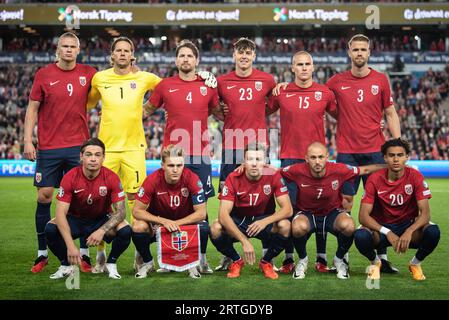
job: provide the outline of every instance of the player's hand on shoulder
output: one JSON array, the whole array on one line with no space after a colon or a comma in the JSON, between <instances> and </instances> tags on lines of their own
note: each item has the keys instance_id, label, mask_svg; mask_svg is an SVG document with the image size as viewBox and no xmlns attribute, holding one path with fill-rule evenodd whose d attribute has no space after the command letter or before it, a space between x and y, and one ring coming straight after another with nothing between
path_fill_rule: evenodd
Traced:
<instances>
[{"instance_id":1,"label":"player's hand on shoulder","mask_svg":"<svg viewBox=\"0 0 449 320\"><path fill-rule=\"evenodd\" d=\"M245 167L244 164L242 164L239 166L235 169L234 168L234 172L237 172L239 174L243 173Z\"/></svg>"},{"instance_id":2,"label":"player's hand on shoulder","mask_svg":"<svg viewBox=\"0 0 449 320\"><path fill-rule=\"evenodd\" d=\"M27 160L34 161L36 160L36 151L34 146L32 142L26 142L24 145L24 156Z\"/></svg>"},{"instance_id":3,"label":"player's hand on shoulder","mask_svg":"<svg viewBox=\"0 0 449 320\"><path fill-rule=\"evenodd\" d=\"M279 83L273 88L272 93L273 96L278 96L280 93L281 89L284 90L287 88L288 84L288 82L283 82Z\"/></svg>"},{"instance_id":4,"label":"player's hand on shoulder","mask_svg":"<svg viewBox=\"0 0 449 320\"><path fill-rule=\"evenodd\" d=\"M211 88L216 88L217 86L217 80L214 74L208 71L198 71L198 76L200 76L204 81L205 79L205 85Z\"/></svg>"}]
</instances>

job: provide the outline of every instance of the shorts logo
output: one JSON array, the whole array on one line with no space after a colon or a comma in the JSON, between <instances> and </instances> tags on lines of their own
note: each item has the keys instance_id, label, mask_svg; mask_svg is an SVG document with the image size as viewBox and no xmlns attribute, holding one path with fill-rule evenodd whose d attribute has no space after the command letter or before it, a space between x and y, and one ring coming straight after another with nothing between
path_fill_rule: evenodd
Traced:
<instances>
[{"instance_id":1,"label":"shorts logo","mask_svg":"<svg viewBox=\"0 0 449 320\"><path fill-rule=\"evenodd\" d=\"M189 192L187 188L181 188L181 193L183 197L187 197L189 196Z\"/></svg>"},{"instance_id":2,"label":"shorts logo","mask_svg":"<svg viewBox=\"0 0 449 320\"><path fill-rule=\"evenodd\" d=\"M200 92L202 96L206 96L207 94L207 87L203 86L200 87Z\"/></svg>"},{"instance_id":3,"label":"shorts logo","mask_svg":"<svg viewBox=\"0 0 449 320\"><path fill-rule=\"evenodd\" d=\"M333 190L337 190L339 186L339 182L338 180L334 180L333 182L332 180L332 188Z\"/></svg>"},{"instance_id":4,"label":"shorts logo","mask_svg":"<svg viewBox=\"0 0 449 320\"><path fill-rule=\"evenodd\" d=\"M62 186L59 188L58 195L58 197L61 198L64 196L64 190Z\"/></svg>"},{"instance_id":5,"label":"shorts logo","mask_svg":"<svg viewBox=\"0 0 449 320\"><path fill-rule=\"evenodd\" d=\"M288 167L284 167L282 170L285 172L287 172L289 170L290 166L286 166Z\"/></svg>"},{"instance_id":6,"label":"shorts logo","mask_svg":"<svg viewBox=\"0 0 449 320\"><path fill-rule=\"evenodd\" d=\"M264 193L267 195L269 195L271 192L271 186L269 185L264 185L263 188Z\"/></svg>"},{"instance_id":7,"label":"shorts logo","mask_svg":"<svg viewBox=\"0 0 449 320\"><path fill-rule=\"evenodd\" d=\"M81 76L80 75L79 80L81 86L85 86L87 83L86 77L85 76Z\"/></svg>"},{"instance_id":8,"label":"shorts logo","mask_svg":"<svg viewBox=\"0 0 449 320\"><path fill-rule=\"evenodd\" d=\"M107 195L107 187L105 186L100 186L99 188L99 192L100 196L104 196L103 197Z\"/></svg>"},{"instance_id":9,"label":"shorts logo","mask_svg":"<svg viewBox=\"0 0 449 320\"><path fill-rule=\"evenodd\" d=\"M143 195L145 194L145 191L143 187L141 187L138 192L138 195L140 198L144 196Z\"/></svg>"},{"instance_id":10,"label":"shorts logo","mask_svg":"<svg viewBox=\"0 0 449 320\"><path fill-rule=\"evenodd\" d=\"M35 177L36 182L39 183L42 181L42 174L40 172L36 172Z\"/></svg>"},{"instance_id":11,"label":"shorts logo","mask_svg":"<svg viewBox=\"0 0 449 320\"><path fill-rule=\"evenodd\" d=\"M260 81L256 81L255 84L255 88L257 91L261 91L262 89L262 82Z\"/></svg>"},{"instance_id":12,"label":"shorts logo","mask_svg":"<svg viewBox=\"0 0 449 320\"><path fill-rule=\"evenodd\" d=\"M225 196L229 195L228 194L228 190L227 186L224 186L222 191L222 195Z\"/></svg>"},{"instance_id":13,"label":"shorts logo","mask_svg":"<svg viewBox=\"0 0 449 320\"><path fill-rule=\"evenodd\" d=\"M411 195L413 192L413 186L411 184L407 184L406 186L405 184L405 192L407 195Z\"/></svg>"},{"instance_id":14,"label":"shorts logo","mask_svg":"<svg viewBox=\"0 0 449 320\"><path fill-rule=\"evenodd\" d=\"M322 92L318 91L316 91L315 94L315 99L316 101L320 101L322 98Z\"/></svg>"},{"instance_id":15,"label":"shorts logo","mask_svg":"<svg viewBox=\"0 0 449 320\"><path fill-rule=\"evenodd\" d=\"M134 90L135 88L136 90L137 86L136 82L132 81L130 83L130 88Z\"/></svg>"},{"instance_id":16,"label":"shorts logo","mask_svg":"<svg viewBox=\"0 0 449 320\"><path fill-rule=\"evenodd\" d=\"M371 87L371 91L373 95L377 95L379 92L379 86L377 85L372 85Z\"/></svg>"}]
</instances>

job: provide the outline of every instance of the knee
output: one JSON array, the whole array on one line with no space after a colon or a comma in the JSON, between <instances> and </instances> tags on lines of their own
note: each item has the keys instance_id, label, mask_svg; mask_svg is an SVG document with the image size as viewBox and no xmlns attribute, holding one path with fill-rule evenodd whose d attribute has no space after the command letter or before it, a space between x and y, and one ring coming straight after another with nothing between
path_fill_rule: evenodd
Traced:
<instances>
[{"instance_id":1,"label":"knee","mask_svg":"<svg viewBox=\"0 0 449 320\"><path fill-rule=\"evenodd\" d=\"M351 236L355 231L355 226L354 221L350 218L345 218L344 220L339 223L338 228L339 232L343 233L346 236Z\"/></svg>"},{"instance_id":2,"label":"knee","mask_svg":"<svg viewBox=\"0 0 449 320\"><path fill-rule=\"evenodd\" d=\"M51 239L56 237L59 233L59 231L57 225L53 223L50 222L46 224L45 229L45 234L48 239Z\"/></svg>"},{"instance_id":3,"label":"knee","mask_svg":"<svg viewBox=\"0 0 449 320\"><path fill-rule=\"evenodd\" d=\"M430 224L429 226L425 228L424 233L424 237L433 241L438 242L440 239L440 230L438 225L434 224Z\"/></svg>"},{"instance_id":4,"label":"knee","mask_svg":"<svg viewBox=\"0 0 449 320\"><path fill-rule=\"evenodd\" d=\"M130 226L128 225L125 226L118 230L116 236L124 240L130 241L132 234L132 230Z\"/></svg>"},{"instance_id":5,"label":"knee","mask_svg":"<svg viewBox=\"0 0 449 320\"><path fill-rule=\"evenodd\" d=\"M286 220L288 219L284 219L278 222L277 223L278 233L285 237L287 237L290 235L291 225L290 221Z\"/></svg>"},{"instance_id":6,"label":"knee","mask_svg":"<svg viewBox=\"0 0 449 320\"><path fill-rule=\"evenodd\" d=\"M222 226L219 222L217 218L212 224L210 227L210 230L211 238L216 239L221 235L223 231L223 227Z\"/></svg>"},{"instance_id":7,"label":"knee","mask_svg":"<svg viewBox=\"0 0 449 320\"><path fill-rule=\"evenodd\" d=\"M53 188L39 188L38 191L38 197L37 201L44 204L47 203L51 203L53 195Z\"/></svg>"},{"instance_id":8,"label":"knee","mask_svg":"<svg viewBox=\"0 0 449 320\"><path fill-rule=\"evenodd\" d=\"M132 232L137 233L144 233L149 231L149 226L146 222L139 220L134 220L132 224Z\"/></svg>"},{"instance_id":9,"label":"knee","mask_svg":"<svg viewBox=\"0 0 449 320\"><path fill-rule=\"evenodd\" d=\"M301 237L305 235L309 232L309 227L308 222L303 219L298 218L294 220L292 224L292 233L293 237Z\"/></svg>"},{"instance_id":10,"label":"knee","mask_svg":"<svg viewBox=\"0 0 449 320\"><path fill-rule=\"evenodd\" d=\"M356 245L368 243L373 241L373 237L371 233L371 232L366 229L363 228L357 229L354 234L354 241Z\"/></svg>"}]
</instances>

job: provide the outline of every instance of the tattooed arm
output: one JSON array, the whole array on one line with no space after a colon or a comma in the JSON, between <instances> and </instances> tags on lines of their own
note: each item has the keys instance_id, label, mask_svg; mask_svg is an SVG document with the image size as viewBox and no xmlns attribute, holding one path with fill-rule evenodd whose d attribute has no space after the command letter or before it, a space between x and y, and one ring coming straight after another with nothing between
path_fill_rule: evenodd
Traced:
<instances>
[{"instance_id":1,"label":"tattooed arm","mask_svg":"<svg viewBox=\"0 0 449 320\"><path fill-rule=\"evenodd\" d=\"M87 245L92 246L96 246L102 241L105 234L111 230L115 229L126 217L126 211L125 204L124 200L112 204L113 212L110 217L108 221L102 225L99 229L92 233L87 239Z\"/></svg>"}]
</instances>

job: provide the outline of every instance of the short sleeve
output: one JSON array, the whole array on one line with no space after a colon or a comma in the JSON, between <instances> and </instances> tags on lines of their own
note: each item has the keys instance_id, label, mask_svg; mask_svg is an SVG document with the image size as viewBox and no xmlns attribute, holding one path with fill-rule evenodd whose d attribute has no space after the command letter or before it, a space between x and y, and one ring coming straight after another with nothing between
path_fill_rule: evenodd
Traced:
<instances>
[{"instance_id":1,"label":"short sleeve","mask_svg":"<svg viewBox=\"0 0 449 320\"><path fill-rule=\"evenodd\" d=\"M67 203L71 203L73 190L72 185L73 174L70 173L72 172L68 172L67 174L63 176L58 193L56 197L58 200Z\"/></svg>"},{"instance_id":2,"label":"short sleeve","mask_svg":"<svg viewBox=\"0 0 449 320\"><path fill-rule=\"evenodd\" d=\"M125 193L122 186L121 182L119 178L115 173L111 173L109 177L109 188L111 191L111 203L114 203L125 200Z\"/></svg>"},{"instance_id":3,"label":"short sleeve","mask_svg":"<svg viewBox=\"0 0 449 320\"><path fill-rule=\"evenodd\" d=\"M228 177L225 182L222 190L220 194L219 195L219 200L228 200L234 202L235 202L235 191L234 187L232 183L231 176L228 176Z\"/></svg>"},{"instance_id":4,"label":"short sleeve","mask_svg":"<svg viewBox=\"0 0 449 320\"><path fill-rule=\"evenodd\" d=\"M159 82L155 87L154 90L151 95L150 100L149 98L150 103L158 108L162 106L163 102L163 81Z\"/></svg>"},{"instance_id":5,"label":"short sleeve","mask_svg":"<svg viewBox=\"0 0 449 320\"><path fill-rule=\"evenodd\" d=\"M44 99L44 95L45 95L44 91L42 87L43 83L42 75L42 71L40 70L36 73L32 87L29 98L31 100L42 102Z\"/></svg>"},{"instance_id":6,"label":"short sleeve","mask_svg":"<svg viewBox=\"0 0 449 320\"><path fill-rule=\"evenodd\" d=\"M375 180L370 177L369 177L366 183L364 192L362 196L361 203L373 204L375 200L376 190L375 186L374 181Z\"/></svg>"},{"instance_id":7,"label":"short sleeve","mask_svg":"<svg viewBox=\"0 0 449 320\"><path fill-rule=\"evenodd\" d=\"M211 98L209 102L209 108L213 108L217 106L219 104L219 100L218 91L215 87L212 91L213 92Z\"/></svg>"},{"instance_id":8,"label":"short sleeve","mask_svg":"<svg viewBox=\"0 0 449 320\"><path fill-rule=\"evenodd\" d=\"M153 175L149 175L145 180L139 190L136 196L136 199L143 203L148 205L150 202L154 189L153 187L155 183L151 183L151 180L153 180Z\"/></svg>"},{"instance_id":9,"label":"short sleeve","mask_svg":"<svg viewBox=\"0 0 449 320\"><path fill-rule=\"evenodd\" d=\"M394 102L391 93L390 85L388 79L383 74L383 79L381 91L382 97L382 104L384 109L389 107L394 104Z\"/></svg>"},{"instance_id":10,"label":"short sleeve","mask_svg":"<svg viewBox=\"0 0 449 320\"><path fill-rule=\"evenodd\" d=\"M279 101L279 96L277 96L271 95L268 100L268 108L274 112L278 110L280 108Z\"/></svg>"},{"instance_id":11,"label":"short sleeve","mask_svg":"<svg viewBox=\"0 0 449 320\"><path fill-rule=\"evenodd\" d=\"M423 175L419 172L415 171L414 177L414 181L415 187L414 185L416 199L417 201L425 199L429 199L433 196L431 196L431 192L426 181L424 179Z\"/></svg>"},{"instance_id":12,"label":"short sleeve","mask_svg":"<svg viewBox=\"0 0 449 320\"><path fill-rule=\"evenodd\" d=\"M278 170L273 176L273 186L275 198L283 195L288 195L288 189L285 181L280 172Z\"/></svg>"},{"instance_id":13,"label":"short sleeve","mask_svg":"<svg viewBox=\"0 0 449 320\"><path fill-rule=\"evenodd\" d=\"M333 92L334 91L329 90L328 94L329 96L327 102L326 108L326 112L331 114L336 112L337 106L335 95Z\"/></svg>"},{"instance_id":14,"label":"short sleeve","mask_svg":"<svg viewBox=\"0 0 449 320\"><path fill-rule=\"evenodd\" d=\"M145 90L149 90L153 91L156 87L162 80L161 78L156 75L152 73L147 73L147 78L145 82L147 86Z\"/></svg>"}]
</instances>

